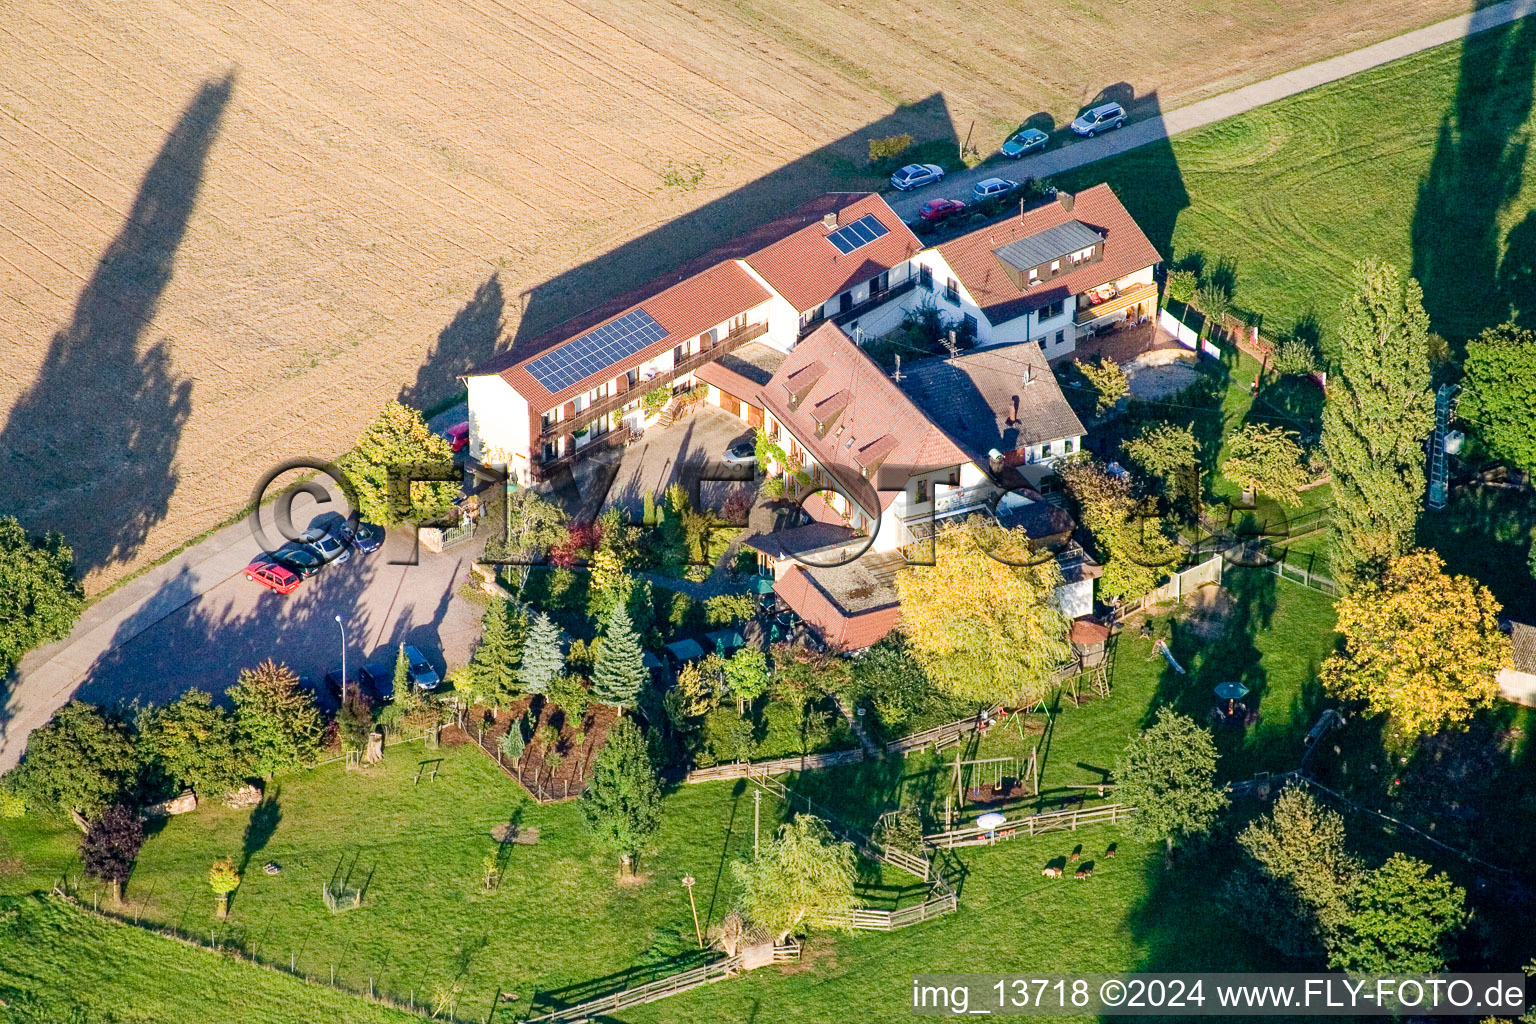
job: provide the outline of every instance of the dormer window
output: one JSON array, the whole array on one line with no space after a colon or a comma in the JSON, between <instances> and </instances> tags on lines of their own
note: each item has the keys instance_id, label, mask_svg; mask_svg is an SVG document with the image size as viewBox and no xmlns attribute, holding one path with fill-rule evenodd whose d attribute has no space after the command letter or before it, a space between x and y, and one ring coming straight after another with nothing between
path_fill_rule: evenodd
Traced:
<instances>
[{"instance_id":1,"label":"dormer window","mask_svg":"<svg viewBox=\"0 0 1536 1024\"><path fill-rule=\"evenodd\" d=\"M1061 266L1061 260L1053 260L1050 266L1050 271L1053 276L1059 274Z\"/></svg>"},{"instance_id":2,"label":"dormer window","mask_svg":"<svg viewBox=\"0 0 1536 1024\"><path fill-rule=\"evenodd\" d=\"M1040 279L1037 268L1031 268L1028 273L1028 281L1030 285L1038 284Z\"/></svg>"}]
</instances>

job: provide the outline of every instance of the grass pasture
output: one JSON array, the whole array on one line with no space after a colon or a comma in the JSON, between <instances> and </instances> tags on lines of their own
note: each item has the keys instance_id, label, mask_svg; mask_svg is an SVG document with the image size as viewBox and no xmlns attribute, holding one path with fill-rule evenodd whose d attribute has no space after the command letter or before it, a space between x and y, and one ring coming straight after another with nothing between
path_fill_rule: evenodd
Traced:
<instances>
[{"instance_id":1,"label":"grass pasture","mask_svg":"<svg viewBox=\"0 0 1536 1024\"><path fill-rule=\"evenodd\" d=\"M1236 305L1261 317L1264 335L1280 339L1314 321L1328 351L1355 260L1374 255L1394 262L1421 280L1433 329L1452 339L1464 338L1515 313L1530 317L1536 310L1529 269L1536 200L1536 157L1529 149L1536 81L1536 31L1528 19L1334 83L1076 172L1059 183L1074 188L1108 180L1171 265L1199 256L1212 265L1222 255L1236 260Z\"/></svg>"}]
</instances>

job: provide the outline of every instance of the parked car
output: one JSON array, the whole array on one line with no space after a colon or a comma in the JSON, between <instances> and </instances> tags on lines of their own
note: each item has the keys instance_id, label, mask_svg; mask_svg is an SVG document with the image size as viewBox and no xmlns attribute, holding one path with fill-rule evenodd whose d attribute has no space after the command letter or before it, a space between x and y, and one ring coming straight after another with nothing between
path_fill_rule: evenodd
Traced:
<instances>
[{"instance_id":1,"label":"parked car","mask_svg":"<svg viewBox=\"0 0 1536 1024\"><path fill-rule=\"evenodd\" d=\"M441 682L441 677L419 649L407 643L403 648L408 664L408 677L415 687L422 690L435 690Z\"/></svg>"},{"instance_id":2,"label":"parked car","mask_svg":"<svg viewBox=\"0 0 1536 1024\"><path fill-rule=\"evenodd\" d=\"M918 212L919 218L924 221L936 223L962 212L967 208L965 203L957 200L949 199L935 199L924 203Z\"/></svg>"},{"instance_id":3,"label":"parked car","mask_svg":"<svg viewBox=\"0 0 1536 1024\"><path fill-rule=\"evenodd\" d=\"M327 686L317 686L313 678L306 676L299 676L297 683L297 690L309 696L322 717L330 718L340 708L337 697ZM339 683L339 673L332 673L337 675Z\"/></svg>"},{"instance_id":4,"label":"parked car","mask_svg":"<svg viewBox=\"0 0 1536 1024\"><path fill-rule=\"evenodd\" d=\"M740 440L728 446L721 458L725 465L754 465L756 460L756 447L753 440Z\"/></svg>"},{"instance_id":5,"label":"parked car","mask_svg":"<svg viewBox=\"0 0 1536 1024\"><path fill-rule=\"evenodd\" d=\"M352 545L359 553L364 554L372 553L381 547L385 538L385 531L383 527L376 524L365 522L359 522L352 536Z\"/></svg>"},{"instance_id":6,"label":"parked car","mask_svg":"<svg viewBox=\"0 0 1536 1024\"><path fill-rule=\"evenodd\" d=\"M339 705L344 699L342 674L340 670L332 670L325 675L325 690ZM345 680L348 692L357 692L356 688L360 686L359 679L354 675Z\"/></svg>"},{"instance_id":7,"label":"parked car","mask_svg":"<svg viewBox=\"0 0 1536 1024\"><path fill-rule=\"evenodd\" d=\"M270 553L268 557L271 561L303 578L307 578L319 572L326 564L324 558L309 545L300 543L289 543Z\"/></svg>"},{"instance_id":8,"label":"parked car","mask_svg":"<svg viewBox=\"0 0 1536 1024\"><path fill-rule=\"evenodd\" d=\"M274 562L259 558L246 567L245 574L247 578L281 594L287 594L297 588L302 581L301 577L288 569Z\"/></svg>"},{"instance_id":9,"label":"parked car","mask_svg":"<svg viewBox=\"0 0 1536 1024\"><path fill-rule=\"evenodd\" d=\"M443 436L450 441L453 452L458 453L467 447L470 426L467 420L450 426L444 431Z\"/></svg>"},{"instance_id":10,"label":"parked car","mask_svg":"<svg viewBox=\"0 0 1536 1024\"><path fill-rule=\"evenodd\" d=\"M973 185L973 196L975 200L980 201L1006 196L1019 188L1021 184L1015 180L996 177L991 177L978 182Z\"/></svg>"},{"instance_id":11,"label":"parked car","mask_svg":"<svg viewBox=\"0 0 1536 1024\"><path fill-rule=\"evenodd\" d=\"M1017 159L1031 152L1043 150L1047 147L1049 140L1048 134L1036 128L1027 128L1013 135L1000 148L1000 154L1011 159Z\"/></svg>"},{"instance_id":12,"label":"parked car","mask_svg":"<svg viewBox=\"0 0 1536 1024\"><path fill-rule=\"evenodd\" d=\"M350 532L343 526L339 528L333 527L313 527L300 534L299 542L306 545L318 554L326 564L334 563L343 564L351 559Z\"/></svg>"},{"instance_id":13,"label":"parked car","mask_svg":"<svg viewBox=\"0 0 1536 1024\"><path fill-rule=\"evenodd\" d=\"M1092 137L1099 132L1120 128L1125 122L1125 110L1117 103L1107 103L1095 107L1083 113L1071 123L1071 129L1077 134Z\"/></svg>"},{"instance_id":14,"label":"parked car","mask_svg":"<svg viewBox=\"0 0 1536 1024\"><path fill-rule=\"evenodd\" d=\"M394 662L382 661L364 665L359 671L359 677L365 692L381 701L387 702L394 699Z\"/></svg>"},{"instance_id":15,"label":"parked car","mask_svg":"<svg viewBox=\"0 0 1536 1024\"><path fill-rule=\"evenodd\" d=\"M942 180L946 173L940 166L932 164L910 164L892 174L890 181L895 188L904 192Z\"/></svg>"}]
</instances>

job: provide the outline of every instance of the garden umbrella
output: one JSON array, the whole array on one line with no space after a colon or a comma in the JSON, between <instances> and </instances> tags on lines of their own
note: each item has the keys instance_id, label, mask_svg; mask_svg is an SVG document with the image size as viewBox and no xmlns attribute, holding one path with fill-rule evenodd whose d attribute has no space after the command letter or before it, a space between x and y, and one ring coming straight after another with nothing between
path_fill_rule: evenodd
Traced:
<instances>
[{"instance_id":1,"label":"garden umbrella","mask_svg":"<svg viewBox=\"0 0 1536 1024\"><path fill-rule=\"evenodd\" d=\"M769 576L764 576L757 579L755 583L755 589L757 594L762 595L773 593L774 581L773 577Z\"/></svg>"},{"instance_id":2,"label":"garden umbrella","mask_svg":"<svg viewBox=\"0 0 1536 1024\"><path fill-rule=\"evenodd\" d=\"M1233 710L1233 703L1250 692L1246 686L1240 682L1234 681L1219 683L1214 689L1215 694L1221 699L1227 700L1229 715Z\"/></svg>"}]
</instances>

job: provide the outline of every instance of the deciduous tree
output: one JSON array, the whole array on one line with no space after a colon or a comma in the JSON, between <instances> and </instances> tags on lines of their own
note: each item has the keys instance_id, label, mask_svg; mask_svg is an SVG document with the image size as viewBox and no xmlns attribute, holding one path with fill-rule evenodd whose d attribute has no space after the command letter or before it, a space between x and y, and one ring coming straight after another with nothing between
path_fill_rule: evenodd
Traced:
<instances>
[{"instance_id":1,"label":"deciduous tree","mask_svg":"<svg viewBox=\"0 0 1536 1024\"><path fill-rule=\"evenodd\" d=\"M1114 406L1122 398L1129 394L1129 383L1125 374L1117 363L1096 358L1090 362L1074 359L1074 364L1096 393L1095 413L1102 415Z\"/></svg>"},{"instance_id":2,"label":"deciduous tree","mask_svg":"<svg viewBox=\"0 0 1536 1024\"><path fill-rule=\"evenodd\" d=\"M552 679L564 671L564 656L560 629L546 613L541 612L536 615L523 647L521 663L518 669L518 679L524 691L537 694L544 693Z\"/></svg>"},{"instance_id":3,"label":"deciduous tree","mask_svg":"<svg viewBox=\"0 0 1536 1024\"><path fill-rule=\"evenodd\" d=\"M109 884L113 903L120 903L124 884L129 876L143 841L143 829L141 821L124 805L118 804L108 808L90 824L81 841L82 864L86 873Z\"/></svg>"},{"instance_id":4,"label":"deciduous tree","mask_svg":"<svg viewBox=\"0 0 1536 1024\"><path fill-rule=\"evenodd\" d=\"M267 777L308 766L316 760L324 728L311 695L300 689L298 675L286 666L269 659L255 668L242 670L235 686L227 691L234 705L236 724L249 752L252 772Z\"/></svg>"},{"instance_id":5,"label":"deciduous tree","mask_svg":"<svg viewBox=\"0 0 1536 1024\"><path fill-rule=\"evenodd\" d=\"M1220 468L1226 477L1244 490L1257 492L1287 505L1297 506L1301 504L1299 489L1307 483L1307 475L1301 461L1303 452L1292 432L1261 423L1251 423L1244 426L1227 441L1228 456Z\"/></svg>"},{"instance_id":6,"label":"deciduous tree","mask_svg":"<svg viewBox=\"0 0 1536 1024\"><path fill-rule=\"evenodd\" d=\"M1149 839L1163 839L1170 854L1177 842L1206 833L1229 802L1225 792L1213 785L1217 754L1211 734L1192 719L1163 706L1152 726L1130 743L1118 761L1115 772L1118 801L1136 808L1131 827L1134 833Z\"/></svg>"},{"instance_id":7,"label":"deciduous tree","mask_svg":"<svg viewBox=\"0 0 1536 1024\"><path fill-rule=\"evenodd\" d=\"M1338 581L1347 588L1381 573L1392 560L1411 548L1425 488L1424 441L1434 424L1428 346L1428 324L1418 283L1391 265L1367 259L1356 267L1354 294L1346 301L1339 338L1340 358L1337 372L1331 376L1322 419L1322 442L1331 473L1333 500L1330 565Z\"/></svg>"},{"instance_id":8,"label":"deciduous tree","mask_svg":"<svg viewBox=\"0 0 1536 1024\"><path fill-rule=\"evenodd\" d=\"M511 570L516 574L520 590L525 585L530 568L545 557L549 550L565 541L568 535L567 517L563 510L532 489L522 488L507 496L505 540L495 539L487 544L488 556L512 562Z\"/></svg>"},{"instance_id":9,"label":"deciduous tree","mask_svg":"<svg viewBox=\"0 0 1536 1024\"><path fill-rule=\"evenodd\" d=\"M1368 580L1338 601L1338 630L1345 638L1344 650L1331 655L1321 668L1324 687L1340 697L1366 700L1371 711L1390 713L1394 727L1408 736L1466 722L1478 707L1489 705L1499 694L1496 673L1510 662L1510 641L1498 628L1499 603L1488 590L1469 577L1445 575L1441 558L1430 550L1417 550L1392 561L1380 581Z\"/></svg>"},{"instance_id":10,"label":"deciduous tree","mask_svg":"<svg viewBox=\"0 0 1536 1024\"><path fill-rule=\"evenodd\" d=\"M738 706L741 710L767 692L770 680L767 658L763 651L753 647L743 647L726 659L723 670L725 687L738 701Z\"/></svg>"},{"instance_id":11,"label":"deciduous tree","mask_svg":"<svg viewBox=\"0 0 1536 1024\"><path fill-rule=\"evenodd\" d=\"M1234 876L1229 888L1237 913L1253 931L1272 940L1279 949L1293 955L1323 952L1349 913L1351 895L1363 872L1362 864L1347 851L1344 819L1335 811L1321 804L1301 786L1291 785L1280 792L1270 813L1254 821L1238 835L1238 843L1252 861L1251 869Z\"/></svg>"},{"instance_id":12,"label":"deciduous tree","mask_svg":"<svg viewBox=\"0 0 1536 1024\"><path fill-rule=\"evenodd\" d=\"M608 732L605 744L594 760L592 776L583 794L580 807L587 825L599 842L620 854L622 874L632 875L635 860L660 825L661 797L659 784L645 739L631 719L620 719Z\"/></svg>"},{"instance_id":13,"label":"deciduous tree","mask_svg":"<svg viewBox=\"0 0 1536 1024\"><path fill-rule=\"evenodd\" d=\"M1468 919L1464 892L1443 873L1431 875L1428 864L1398 853L1363 879L1352 895L1349 915L1343 922L1330 951L1329 967L1348 972L1373 973L1436 974L1444 969L1452 951L1453 940Z\"/></svg>"},{"instance_id":14,"label":"deciduous tree","mask_svg":"<svg viewBox=\"0 0 1536 1024\"><path fill-rule=\"evenodd\" d=\"M763 845L755 861L731 863L741 894L742 911L748 920L774 933L779 942L800 927L844 928L837 919L855 907L856 854L851 844L837 841L823 821L811 815L799 814L789 823L781 826L774 839Z\"/></svg>"},{"instance_id":15,"label":"deciduous tree","mask_svg":"<svg viewBox=\"0 0 1536 1024\"><path fill-rule=\"evenodd\" d=\"M1103 466L1088 457L1078 457L1059 465L1059 473L1078 507L1080 520L1093 539L1094 553L1104 569L1096 587L1100 598L1138 598L1155 587L1160 579L1182 559L1182 550L1170 536L1167 524L1151 503L1132 500L1128 478L1111 476Z\"/></svg>"},{"instance_id":16,"label":"deciduous tree","mask_svg":"<svg viewBox=\"0 0 1536 1024\"><path fill-rule=\"evenodd\" d=\"M1485 330L1479 338L1467 344L1463 386L1459 400L1459 415L1471 422L1479 440L1493 456L1519 469L1536 471L1536 374L1536 332L1520 328L1511 323Z\"/></svg>"},{"instance_id":17,"label":"deciduous tree","mask_svg":"<svg viewBox=\"0 0 1536 1024\"><path fill-rule=\"evenodd\" d=\"M1062 577L1050 553L1034 551L1022 530L1008 530L974 516L968 523L939 530L934 539L934 565L908 565L897 572L896 583L901 602L901 623L912 654L940 688L955 696L981 701L1014 700L1043 693L1056 669L1071 657L1065 617L1051 602Z\"/></svg>"},{"instance_id":18,"label":"deciduous tree","mask_svg":"<svg viewBox=\"0 0 1536 1024\"><path fill-rule=\"evenodd\" d=\"M1198 442L1190 427L1169 423L1144 425L1137 435L1124 443L1123 447L1127 457L1145 472L1166 482L1178 472L1199 464L1200 451Z\"/></svg>"},{"instance_id":19,"label":"deciduous tree","mask_svg":"<svg viewBox=\"0 0 1536 1024\"><path fill-rule=\"evenodd\" d=\"M453 472L452 444L430 431L419 411L392 400L361 436L356 446L340 460L340 467L356 491L357 510L366 521L388 524L426 522L439 518L449 510L461 487ZM446 476L452 479L428 481L429 476ZM406 483L407 476L416 478L415 482Z\"/></svg>"},{"instance_id":20,"label":"deciduous tree","mask_svg":"<svg viewBox=\"0 0 1536 1024\"><path fill-rule=\"evenodd\" d=\"M29 536L15 517L0 517L0 676L6 675L25 653L39 645L61 639L69 633L84 607L83 591L75 577L72 550L56 532L40 538Z\"/></svg>"},{"instance_id":21,"label":"deciduous tree","mask_svg":"<svg viewBox=\"0 0 1536 1024\"><path fill-rule=\"evenodd\" d=\"M30 735L25 756L17 770L13 785L34 804L47 803L93 817L135 791L140 767L139 754L130 727L123 719L84 702L72 701L59 710L51 721Z\"/></svg>"},{"instance_id":22,"label":"deciduous tree","mask_svg":"<svg viewBox=\"0 0 1536 1024\"><path fill-rule=\"evenodd\" d=\"M605 620L603 640L595 657L592 678L592 694L597 701L624 709L635 709L640 691L648 677L639 640L633 627L626 604L621 602L613 605Z\"/></svg>"},{"instance_id":23,"label":"deciduous tree","mask_svg":"<svg viewBox=\"0 0 1536 1024\"><path fill-rule=\"evenodd\" d=\"M145 753L145 762L159 771L176 790L188 786L203 798L220 795L240 785L253 768L248 748L232 716L213 704L211 695L194 688L164 707L153 710L142 716L139 725L139 741Z\"/></svg>"}]
</instances>

